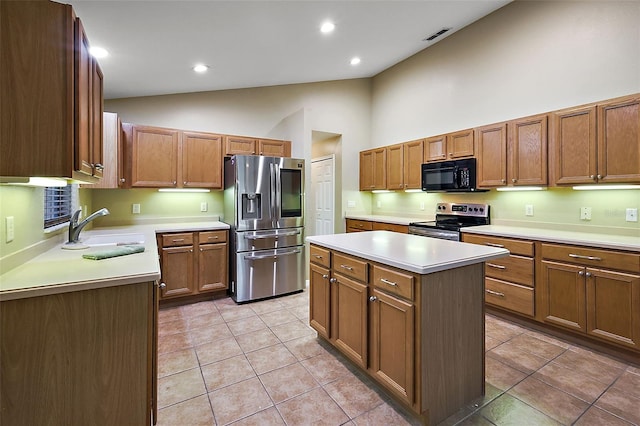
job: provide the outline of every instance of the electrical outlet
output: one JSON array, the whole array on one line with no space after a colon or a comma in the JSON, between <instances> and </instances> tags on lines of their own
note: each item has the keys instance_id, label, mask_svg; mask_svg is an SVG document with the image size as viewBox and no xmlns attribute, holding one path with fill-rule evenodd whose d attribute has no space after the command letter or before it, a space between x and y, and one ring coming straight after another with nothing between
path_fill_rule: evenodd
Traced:
<instances>
[{"instance_id":1,"label":"electrical outlet","mask_svg":"<svg viewBox=\"0 0 640 426\"><path fill-rule=\"evenodd\" d=\"M425 210L425 204L424 202L420 202L420 210Z\"/></svg>"},{"instance_id":2,"label":"electrical outlet","mask_svg":"<svg viewBox=\"0 0 640 426\"><path fill-rule=\"evenodd\" d=\"M137 204L132 204L132 214L140 214L140 204L139 204L135 203Z\"/></svg>"},{"instance_id":3,"label":"electrical outlet","mask_svg":"<svg viewBox=\"0 0 640 426\"><path fill-rule=\"evenodd\" d=\"M627 208L626 211L626 219L624 219L628 222L638 222L638 209L636 208Z\"/></svg>"},{"instance_id":4,"label":"electrical outlet","mask_svg":"<svg viewBox=\"0 0 640 426\"><path fill-rule=\"evenodd\" d=\"M534 209L533 205L529 204L525 205L525 215L528 216L534 216Z\"/></svg>"},{"instance_id":5,"label":"electrical outlet","mask_svg":"<svg viewBox=\"0 0 640 426\"><path fill-rule=\"evenodd\" d=\"M14 240L15 235L14 222L14 217L12 216L7 216L5 222L6 220L6 243L8 243Z\"/></svg>"},{"instance_id":6,"label":"electrical outlet","mask_svg":"<svg viewBox=\"0 0 640 426\"><path fill-rule=\"evenodd\" d=\"M208 203L206 202L201 202L200 207L200 211L203 212L207 212L208 210Z\"/></svg>"},{"instance_id":7,"label":"electrical outlet","mask_svg":"<svg viewBox=\"0 0 640 426\"><path fill-rule=\"evenodd\" d=\"M356 206L356 202L353 200L348 200L347 204L348 208L355 208Z\"/></svg>"},{"instance_id":8,"label":"electrical outlet","mask_svg":"<svg viewBox=\"0 0 640 426\"><path fill-rule=\"evenodd\" d=\"M592 208L590 207L581 207L580 210L580 220L588 221L591 220L592 210Z\"/></svg>"}]
</instances>

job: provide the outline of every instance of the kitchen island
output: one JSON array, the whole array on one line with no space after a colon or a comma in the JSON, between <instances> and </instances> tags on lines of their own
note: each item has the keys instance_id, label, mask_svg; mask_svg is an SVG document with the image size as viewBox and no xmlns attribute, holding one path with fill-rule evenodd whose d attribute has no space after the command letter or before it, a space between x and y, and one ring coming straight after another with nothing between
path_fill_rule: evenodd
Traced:
<instances>
[{"instance_id":1,"label":"kitchen island","mask_svg":"<svg viewBox=\"0 0 640 426\"><path fill-rule=\"evenodd\" d=\"M508 250L383 231L364 232L307 237L310 244L310 325L318 332L318 336L334 346L351 361L384 387L393 397L412 411L426 424L436 424L484 394L484 262L509 255Z\"/></svg>"}]
</instances>

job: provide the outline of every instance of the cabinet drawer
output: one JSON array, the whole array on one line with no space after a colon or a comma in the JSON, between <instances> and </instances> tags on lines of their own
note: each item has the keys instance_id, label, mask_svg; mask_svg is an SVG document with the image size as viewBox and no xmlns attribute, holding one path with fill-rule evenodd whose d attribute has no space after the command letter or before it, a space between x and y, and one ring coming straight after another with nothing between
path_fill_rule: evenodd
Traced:
<instances>
[{"instance_id":1,"label":"cabinet drawer","mask_svg":"<svg viewBox=\"0 0 640 426\"><path fill-rule=\"evenodd\" d=\"M374 222L370 225L372 225L372 230L385 230L395 232L408 234L408 225L394 224L378 222Z\"/></svg>"},{"instance_id":2,"label":"cabinet drawer","mask_svg":"<svg viewBox=\"0 0 640 426\"><path fill-rule=\"evenodd\" d=\"M534 316L534 293L532 288L518 285L491 278L485 278L485 303L497 306L530 316Z\"/></svg>"},{"instance_id":3,"label":"cabinet drawer","mask_svg":"<svg viewBox=\"0 0 640 426\"><path fill-rule=\"evenodd\" d=\"M485 272L486 276L496 278L501 280L513 282L531 287L534 287L534 262L532 258L510 255L510 256L485 262Z\"/></svg>"},{"instance_id":4,"label":"cabinet drawer","mask_svg":"<svg viewBox=\"0 0 640 426\"><path fill-rule=\"evenodd\" d=\"M582 247L570 246L551 244L542 244L542 254L543 258L565 262L577 263L583 265L608 268L632 272L640 272L640 255L629 253L607 250L593 249Z\"/></svg>"},{"instance_id":5,"label":"cabinet drawer","mask_svg":"<svg viewBox=\"0 0 640 426\"><path fill-rule=\"evenodd\" d=\"M463 239L464 242L497 247L503 247L510 251L511 254L526 256L534 256L534 243L531 241L511 239L480 235L464 234Z\"/></svg>"},{"instance_id":6,"label":"cabinet drawer","mask_svg":"<svg viewBox=\"0 0 640 426\"><path fill-rule=\"evenodd\" d=\"M311 244L310 249L310 260L311 262L325 267L330 269L331 264L330 251Z\"/></svg>"},{"instance_id":7,"label":"cabinet drawer","mask_svg":"<svg viewBox=\"0 0 640 426\"><path fill-rule=\"evenodd\" d=\"M179 246L192 245L193 243L193 233L177 233L173 234L162 234L162 246L165 247Z\"/></svg>"},{"instance_id":8,"label":"cabinet drawer","mask_svg":"<svg viewBox=\"0 0 640 426\"><path fill-rule=\"evenodd\" d=\"M372 230L372 222L361 220L351 219L347 219L347 228L351 228L359 230L368 231Z\"/></svg>"},{"instance_id":9,"label":"cabinet drawer","mask_svg":"<svg viewBox=\"0 0 640 426\"><path fill-rule=\"evenodd\" d=\"M344 254L333 252L333 270L347 276L354 278L363 282L368 282L368 263Z\"/></svg>"},{"instance_id":10,"label":"cabinet drawer","mask_svg":"<svg viewBox=\"0 0 640 426\"><path fill-rule=\"evenodd\" d=\"M409 300L413 300L413 295L414 277L408 274L374 265L373 268L373 283L375 287L387 292L400 296Z\"/></svg>"},{"instance_id":11,"label":"cabinet drawer","mask_svg":"<svg viewBox=\"0 0 640 426\"><path fill-rule=\"evenodd\" d=\"M199 232L199 243L201 244L218 243L222 243L227 241L227 231L223 230L217 231L207 231Z\"/></svg>"}]
</instances>

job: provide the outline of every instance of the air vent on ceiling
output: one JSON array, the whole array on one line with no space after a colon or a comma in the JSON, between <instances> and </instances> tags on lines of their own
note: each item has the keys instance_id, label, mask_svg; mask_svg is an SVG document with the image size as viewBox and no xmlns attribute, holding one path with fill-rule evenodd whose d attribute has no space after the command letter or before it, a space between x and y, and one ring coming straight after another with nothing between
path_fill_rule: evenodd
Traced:
<instances>
[{"instance_id":1,"label":"air vent on ceiling","mask_svg":"<svg viewBox=\"0 0 640 426\"><path fill-rule=\"evenodd\" d=\"M422 40L425 41L432 41L438 37L439 37L450 30L452 29L450 28L444 28L442 29L428 37Z\"/></svg>"}]
</instances>

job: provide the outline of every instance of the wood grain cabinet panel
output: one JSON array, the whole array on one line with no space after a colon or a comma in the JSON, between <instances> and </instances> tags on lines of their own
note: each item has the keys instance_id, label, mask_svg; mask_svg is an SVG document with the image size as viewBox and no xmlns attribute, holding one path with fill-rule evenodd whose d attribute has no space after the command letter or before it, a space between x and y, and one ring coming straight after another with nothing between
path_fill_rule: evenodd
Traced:
<instances>
[{"instance_id":1,"label":"wood grain cabinet panel","mask_svg":"<svg viewBox=\"0 0 640 426\"><path fill-rule=\"evenodd\" d=\"M368 367L368 302L367 285L363 284L339 274L333 273L332 278L332 332L334 343L343 353L359 366L365 369Z\"/></svg>"},{"instance_id":2,"label":"wood grain cabinet panel","mask_svg":"<svg viewBox=\"0 0 640 426\"><path fill-rule=\"evenodd\" d=\"M386 175L387 171L386 170L387 152L385 148L380 148L376 149L370 150L360 152L360 162L359 169L360 173L359 178L359 186L361 191L366 191L382 189L386 189L387 185Z\"/></svg>"},{"instance_id":3,"label":"wood grain cabinet panel","mask_svg":"<svg viewBox=\"0 0 640 426\"><path fill-rule=\"evenodd\" d=\"M373 222L362 220L355 219L351 219L347 218L346 221L346 233L352 232L371 231L373 228Z\"/></svg>"},{"instance_id":4,"label":"wood grain cabinet panel","mask_svg":"<svg viewBox=\"0 0 640 426\"><path fill-rule=\"evenodd\" d=\"M161 298L165 299L178 296L184 296L194 294L194 248L192 244L183 246L162 248L161 261Z\"/></svg>"},{"instance_id":5,"label":"wood grain cabinet panel","mask_svg":"<svg viewBox=\"0 0 640 426\"><path fill-rule=\"evenodd\" d=\"M544 321L550 323L581 332L586 332L586 290L583 275L585 269L579 266L548 261L542 261L543 298L544 302L542 309Z\"/></svg>"},{"instance_id":6,"label":"wood grain cabinet panel","mask_svg":"<svg viewBox=\"0 0 640 426\"><path fill-rule=\"evenodd\" d=\"M423 154L424 146L424 139L404 143L404 149L403 147L404 154L403 181L404 189L421 189L421 166L423 162L424 152Z\"/></svg>"},{"instance_id":7,"label":"wood grain cabinet panel","mask_svg":"<svg viewBox=\"0 0 640 426\"><path fill-rule=\"evenodd\" d=\"M309 290L310 304L310 311L309 313L310 321L309 325L317 331L319 335L327 339L331 339L331 294L330 273L328 268L312 263L310 265L310 286ZM312 257L311 262L314 262Z\"/></svg>"},{"instance_id":8,"label":"wood grain cabinet panel","mask_svg":"<svg viewBox=\"0 0 640 426\"><path fill-rule=\"evenodd\" d=\"M548 185L548 176L547 135L548 131L547 120L547 114L513 120L507 124L508 142L507 149L508 153L507 180L508 184L516 186L537 185Z\"/></svg>"},{"instance_id":9,"label":"wood grain cabinet panel","mask_svg":"<svg viewBox=\"0 0 640 426\"><path fill-rule=\"evenodd\" d=\"M438 135L440 136L429 137L424 140L424 162L426 163L438 161L442 161L447 159L447 135Z\"/></svg>"},{"instance_id":10,"label":"wood grain cabinet panel","mask_svg":"<svg viewBox=\"0 0 640 426\"><path fill-rule=\"evenodd\" d=\"M398 144L386 147L387 157L387 166L386 171L387 189L394 190L404 189L404 169L405 165L404 162L405 158L404 153L404 144Z\"/></svg>"},{"instance_id":11,"label":"wood grain cabinet panel","mask_svg":"<svg viewBox=\"0 0 640 426\"><path fill-rule=\"evenodd\" d=\"M494 187L505 186L507 183L507 127L506 123L500 123L482 127L475 129L475 134L477 158L477 187Z\"/></svg>"},{"instance_id":12,"label":"wood grain cabinet panel","mask_svg":"<svg viewBox=\"0 0 640 426\"><path fill-rule=\"evenodd\" d=\"M199 188L203 188L221 189L223 184L222 179L222 142L223 136L209 133L182 132L182 187L187 188L192 187Z\"/></svg>"},{"instance_id":13,"label":"wood grain cabinet panel","mask_svg":"<svg viewBox=\"0 0 640 426\"><path fill-rule=\"evenodd\" d=\"M198 249L198 293L215 290L226 290L228 287L228 247L226 243L210 244L204 244L200 243Z\"/></svg>"},{"instance_id":14,"label":"wood grain cabinet panel","mask_svg":"<svg viewBox=\"0 0 640 426\"><path fill-rule=\"evenodd\" d=\"M238 136L226 135L224 138L224 156L241 155L257 155L257 140L253 138L250 138Z\"/></svg>"},{"instance_id":15,"label":"wood grain cabinet panel","mask_svg":"<svg viewBox=\"0 0 640 426\"><path fill-rule=\"evenodd\" d=\"M289 141L266 139L258 139L257 143L259 148L257 150L259 155L277 157L291 157L291 142Z\"/></svg>"},{"instance_id":16,"label":"wood grain cabinet panel","mask_svg":"<svg viewBox=\"0 0 640 426\"><path fill-rule=\"evenodd\" d=\"M178 179L177 171L179 147L179 130L135 125L131 129L131 140L126 145L130 146L131 156L131 187L177 187Z\"/></svg>"},{"instance_id":17,"label":"wood grain cabinet panel","mask_svg":"<svg viewBox=\"0 0 640 426\"><path fill-rule=\"evenodd\" d=\"M447 143L448 159L456 159L470 157L474 156L474 129L468 129L447 134Z\"/></svg>"},{"instance_id":18,"label":"wood grain cabinet panel","mask_svg":"<svg viewBox=\"0 0 640 426\"><path fill-rule=\"evenodd\" d=\"M372 222L371 224L372 230L384 230L394 232L403 233L408 234L408 225L394 224L382 222Z\"/></svg>"}]
</instances>

